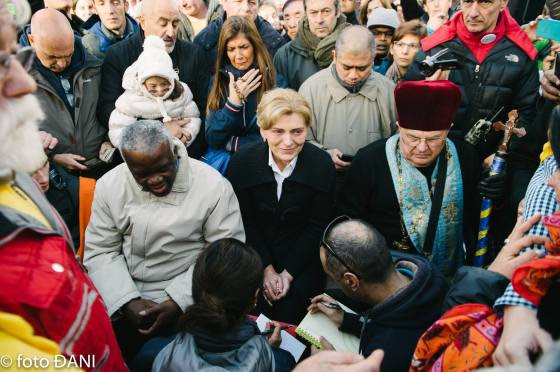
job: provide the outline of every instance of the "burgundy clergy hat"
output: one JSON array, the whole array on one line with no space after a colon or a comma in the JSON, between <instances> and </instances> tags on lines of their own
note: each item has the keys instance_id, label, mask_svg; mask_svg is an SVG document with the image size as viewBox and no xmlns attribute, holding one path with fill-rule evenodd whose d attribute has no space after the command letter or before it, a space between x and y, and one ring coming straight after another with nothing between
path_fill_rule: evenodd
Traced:
<instances>
[{"instance_id":1,"label":"burgundy clergy hat","mask_svg":"<svg viewBox=\"0 0 560 372\"><path fill-rule=\"evenodd\" d=\"M449 129L455 117L461 102L461 94L460 89L452 82L447 80L427 81L424 80L420 81L407 81L399 83L396 87L394 93L396 104L398 125L403 128L424 131L436 131Z\"/></svg>"}]
</instances>

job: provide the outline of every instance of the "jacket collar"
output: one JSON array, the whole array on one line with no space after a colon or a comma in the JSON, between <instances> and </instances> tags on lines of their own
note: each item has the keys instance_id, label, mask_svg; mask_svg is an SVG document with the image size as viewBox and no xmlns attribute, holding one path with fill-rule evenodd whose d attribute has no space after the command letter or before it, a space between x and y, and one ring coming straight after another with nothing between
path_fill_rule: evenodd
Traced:
<instances>
[{"instance_id":1,"label":"jacket collar","mask_svg":"<svg viewBox=\"0 0 560 372\"><path fill-rule=\"evenodd\" d=\"M532 60L534 60L538 53L526 34L511 15L507 7L499 14L505 27L505 37L512 41L516 45ZM428 51L433 48L453 39L457 36L458 28L458 24L462 18L462 12L458 11L451 19L438 29L431 35L421 41L423 51Z\"/></svg>"},{"instance_id":2,"label":"jacket collar","mask_svg":"<svg viewBox=\"0 0 560 372\"><path fill-rule=\"evenodd\" d=\"M363 96L367 98L371 101L376 101L378 93L378 89L376 85L376 77L374 72L372 71L369 76L365 83L362 87L359 92L355 93L351 93L337 81L336 77L332 73L331 69L324 69L327 70L327 89L337 104L351 94L358 94Z\"/></svg>"},{"instance_id":3,"label":"jacket collar","mask_svg":"<svg viewBox=\"0 0 560 372\"><path fill-rule=\"evenodd\" d=\"M184 144L177 139L173 137L173 143L178 156L179 163L178 167L178 171L172 188L172 192L187 192L192 182L191 178L192 174L190 166L190 160L186 149Z\"/></svg>"},{"instance_id":4,"label":"jacket collar","mask_svg":"<svg viewBox=\"0 0 560 372\"><path fill-rule=\"evenodd\" d=\"M228 172L228 177L233 184L237 185L237 189L243 189L263 184L272 183L276 182L272 169L268 164L269 158L269 148L266 142L246 146L251 146L250 150L247 149L244 157L239 161L243 163L243 169L248 171L239 171L233 174ZM329 192L330 185L324 182L325 173L323 168L317 166L317 154L313 152L322 152L322 150L309 143L306 142L298 156L296 164L292 174L286 180L293 182L307 185L322 192ZM237 162L235 155L231 162Z\"/></svg>"}]
</instances>

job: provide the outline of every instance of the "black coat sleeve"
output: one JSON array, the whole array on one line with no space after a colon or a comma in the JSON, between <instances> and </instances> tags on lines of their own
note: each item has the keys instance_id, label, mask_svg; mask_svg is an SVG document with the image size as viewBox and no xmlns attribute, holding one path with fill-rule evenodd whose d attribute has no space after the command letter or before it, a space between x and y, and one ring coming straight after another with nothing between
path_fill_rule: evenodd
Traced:
<instances>
[{"instance_id":1,"label":"black coat sleeve","mask_svg":"<svg viewBox=\"0 0 560 372\"><path fill-rule=\"evenodd\" d=\"M345 181L338 199L337 208L338 214L344 214L354 218L359 218L366 219L368 202L372 198L371 194L375 186L371 184L371 170L373 166L370 161L362 148L356 155L349 170L347 172Z\"/></svg>"},{"instance_id":2,"label":"black coat sleeve","mask_svg":"<svg viewBox=\"0 0 560 372\"><path fill-rule=\"evenodd\" d=\"M103 63L101 70L101 83L100 85L97 112L98 119L101 124L108 128L109 119L111 114L115 107L115 103L118 98L124 91L122 87L122 77L127 66L125 61L123 61L123 56L119 54L115 48L109 48Z\"/></svg>"},{"instance_id":3,"label":"black coat sleeve","mask_svg":"<svg viewBox=\"0 0 560 372\"><path fill-rule=\"evenodd\" d=\"M207 68L208 63L207 62L206 56L202 49L196 45L192 44L192 57L188 57L194 59L192 70L189 69L192 74L195 78L190 80L195 82L190 87L193 94L193 98L200 112L202 121L199 134L189 148L189 156L193 158L198 159L205 153L207 145L204 133L205 133L206 123L206 106L208 94L209 74Z\"/></svg>"},{"instance_id":4,"label":"black coat sleeve","mask_svg":"<svg viewBox=\"0 0 560 372\"><path fill-rule=\"evenodd\" d=\"M468 266L462 266L457 272L454 278L451 286L444 300L442 308L443 313L458 305L469 303L480 303L492 307L496 299L500 297L504 292L509 282L507 278L502 275L495 272L480 268Z\"/></svg>"}]
</instances>

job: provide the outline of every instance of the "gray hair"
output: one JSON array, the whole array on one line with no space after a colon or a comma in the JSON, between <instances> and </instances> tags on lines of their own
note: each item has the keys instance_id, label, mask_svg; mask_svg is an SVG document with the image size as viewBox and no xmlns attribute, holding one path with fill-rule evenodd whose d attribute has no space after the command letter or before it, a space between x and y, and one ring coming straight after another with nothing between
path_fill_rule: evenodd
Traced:
<instances>
[{"instance_id":1,"label":"gray hair","mask_svg":"<svg viewBox=\"0 0 560 372\"><path fill-rule=\"evenodd\" d=\"M333 0L334 2L335 10L338 15L340 13L340 9L341 5L340 4L340 0ZM304 8L305 11L307 11L307 1L309 0L303 0Z\"/></svg>"},{"instance_id":2,"label":"gray hair","mask_svg":"<svg viewBox=\"0 0 560 372\"><path fill-rule=\"evenodd\" d=\"M374 58L376 53L375 37L373 35L365 26L353 25L344 28L340 33L335 44L335 49L337 56L343 52L352 53L362 53L369 50Z\"/></svg>"},{"instance_id":3,"label":"gray hair","mask_svg":"<svg viewBox=\"0 0 560 372\"><path fill-rule=\"evenodd\" d=\"M167 130L161 122L154 120L140 120L122 129L120 145L119 149L121 153L128 151L139 151L147 153L150 153L159 147L163 142L169 145L171 150L173 150L173 141L171 136Z\"/></svg>"},{"instance_id":4,"label":"gray hair","mask_svg":"<svg viewBox=\"0 0 560 372\"><path fill-rule=\"evenodd\" d=\"M365 222L360 220L352 220L339 223L332 228L326 237L326 242L332 249L349 267L345 266L330 253L326 251L326 267L340 279L345 272L353 271L360 276L362 280L372 283L384 283L394 269L391 256L385 239L380 232Z\"/></svg>"}]
</instances>

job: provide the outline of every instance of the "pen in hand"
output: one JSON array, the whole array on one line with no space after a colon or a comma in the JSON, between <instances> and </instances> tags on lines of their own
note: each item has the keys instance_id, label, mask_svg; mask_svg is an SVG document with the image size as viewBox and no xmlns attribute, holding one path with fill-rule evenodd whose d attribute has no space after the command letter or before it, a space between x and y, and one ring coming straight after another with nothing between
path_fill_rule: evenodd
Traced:
<instances>
[{"instance_id":1,"label":"pen in hand","mask_svg":"<svg viewBox=\"0 0 560 372\"><path fill-rule=\"evenodd\" d=\"M331 309L339 310L343 310L342 309L337 303L331 303L323 301L320 302L320 303L325 306Z\"/></svg>"}]
</instances>

